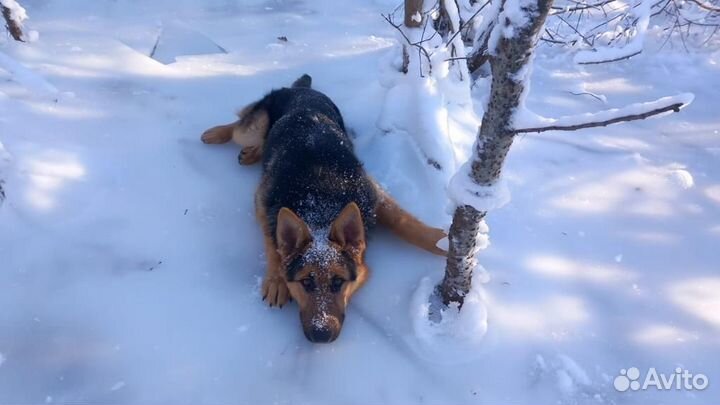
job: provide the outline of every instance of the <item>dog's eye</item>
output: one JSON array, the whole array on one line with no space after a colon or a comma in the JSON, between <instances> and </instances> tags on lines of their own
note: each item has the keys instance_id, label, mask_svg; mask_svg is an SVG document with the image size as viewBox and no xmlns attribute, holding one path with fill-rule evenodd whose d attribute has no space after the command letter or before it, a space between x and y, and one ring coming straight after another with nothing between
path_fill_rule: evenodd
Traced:
<instances>
[{"instance_id":1,"label":"dog's eye","mask_svg":"<svg viewBox=\"0 0 720 405\"><path fill-rule=\"evenodd\" d=\"M333 276L331 283L332 291L335 293L339 292L345 280L340 277L335 276L334 278Z\"/></svg>"},{"instance_id":2,"label":"dog's eye","mask_svg":"<svg viewBox=\"0 0 720 405\"><path fill-rule=\"evenodd\" d=\"M309 292L313 291L315 288L315 283L313 279L311 278L306 278L301 280L301 283L306 291Z\"/></svg>"}]
</instances>

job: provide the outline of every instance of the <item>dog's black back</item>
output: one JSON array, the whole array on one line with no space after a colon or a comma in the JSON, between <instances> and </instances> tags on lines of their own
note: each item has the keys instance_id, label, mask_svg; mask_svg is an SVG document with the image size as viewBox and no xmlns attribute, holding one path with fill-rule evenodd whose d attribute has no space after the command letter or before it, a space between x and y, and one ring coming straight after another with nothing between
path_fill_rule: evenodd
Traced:
<instances>
[{"instance_id":1,"label":"dog's black back","mask_svg":"<svg viewBox=\"0 0 720 405\"><path fill-rule=\"evenodd\" d=\"M354 153L352 142L346 131L342 117L338 109L328 97L317 91L309 88L309 76L306 87L285 88L273 91L257 104L255 108L264 108L269 115L270 129L264 143L262 160L265 188L264 200L269 228L275 241L277 215L282 206L291 209L315 232L327 230L332 222L347 204L354 202L359 206L366 229L375 224L375 210L378 198L374 187Z\"/></svg>"}]
</instances>

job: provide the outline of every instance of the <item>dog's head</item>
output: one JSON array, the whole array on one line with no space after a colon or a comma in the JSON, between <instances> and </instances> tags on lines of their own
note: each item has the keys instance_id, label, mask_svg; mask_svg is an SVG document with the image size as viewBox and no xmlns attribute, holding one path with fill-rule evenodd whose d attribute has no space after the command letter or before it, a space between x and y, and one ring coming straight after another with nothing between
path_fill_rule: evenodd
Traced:
<instances>
[{"instance_id":1,"label":"dog's head","mask_svg":"<svg viewBox=\"0 0 720 405\"><path fill-rule=\"evenodd\" d=\"M292 297L299 305L301 322L305 335L310 341L320 343L332 342L338 337L344 320L346 307L353 293L365 282L369 271L364 263L364 254L366 246L364 226L360 210L355 203L350 203L340 213L329 228L320 232L312 232L306 223L288 208L283 208L279 211L277 223L277 244L286 275L288 288Z\"/></svg>"}]
</instances>

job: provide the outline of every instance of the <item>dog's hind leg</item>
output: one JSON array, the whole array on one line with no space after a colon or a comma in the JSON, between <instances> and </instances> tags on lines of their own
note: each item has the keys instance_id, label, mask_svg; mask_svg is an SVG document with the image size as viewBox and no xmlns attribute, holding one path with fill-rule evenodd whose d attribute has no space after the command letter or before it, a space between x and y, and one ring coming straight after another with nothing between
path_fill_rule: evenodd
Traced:
<instances>
[{"instance_id":1,"label":"dog's hind leg","mask_svg":"<svg viewBox=\"0 0 720 405\"><path fill-rule=\"evenodd\" d=\"M238 160L239 164L244 165L251 165L260 161L262 157L262 146L244 146L238 156Z\"/></svg>"},{"instance_id":2,"label":"dog's hind leg","mask_svg":"<svg viewBox=\"0 0 720 405\"><path fill-rule=\"evenodd\" d=\"M242 147L241 152L238 157L239 163L245 165L255 164L261 160L263 147L265 138L269 129L269 117L267 111L256 103L252 103L244 108L237 114L240 119L235 122L224 125L216 126L205 131L200 139L207 144L219 144L229 142L231 139Z\"/></svg>"},{"instance_id":3,"label":"dog's hind leg","mask_svg":"<svg viewBox=\"0 0 720 405\"><path fill-rule=\"evenodd\" d=\"M376 209L376 213L378 222L387 227L395 234L402 239L429 252L439 255L445 255L448 253L436 245L439 241L447 236L443 230L430 227L399 206L399 204L386 192L376 183L375 184L379 200Z\"/></svg>"},{"instance_id":4,"label":"dog's hind leg","mask_svg":"<svg viewBox=\"0 0 720 405\"><path fill-rule=\"evenodd\" d=\"M257 106L257 103L253 103L238 113L240 119L235 127L233 128L232 135L234 142L242 146L242 150L238 157L239 164L248 165L256 163L261 160L265 138L269 130L269 115L265 109Z\"/></svg>"}]
</instances>

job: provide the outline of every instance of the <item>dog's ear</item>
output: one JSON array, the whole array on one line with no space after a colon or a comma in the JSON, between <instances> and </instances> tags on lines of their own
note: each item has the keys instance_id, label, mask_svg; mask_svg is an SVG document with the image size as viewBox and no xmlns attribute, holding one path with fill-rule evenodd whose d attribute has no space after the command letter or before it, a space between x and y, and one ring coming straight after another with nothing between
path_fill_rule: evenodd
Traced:
<instances>
[{"instance_id":1,"label":"dog's ear","mask_svg":"<svg viewBox=\"0 0 720 405\"><path fill-rule=\"evenodd\" d=\"M311 88L312 82L312 78L308 74L304 74L294 82L293 83L291 87L294 88Z\"/></svg>"},{"instance_id":2,"label":"dog's ear","mask_svg":"<svg viewBox=\"0 0 720 405\"><path fill-rule=\"evenodd\" d=\"M340 245L343 250L348 250L362 253L366 247L364 226L360 210L355 201L347 204L332 224L330 234L330 240Z\"/></svg>"},{"instance_id":3,"label":"dog's ear","mask_svg":"<svg viewBox=\"0 0 720 405\"><path fill-rule=\"evenodd\" d=\"M293 256L307 246L313 240L309 228L302 219L297 216L293 211L285 207L279 210L277 222L276 235L278 248L278 252L283 259Z\"/></svg>"}]
</instances>

